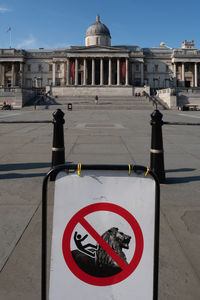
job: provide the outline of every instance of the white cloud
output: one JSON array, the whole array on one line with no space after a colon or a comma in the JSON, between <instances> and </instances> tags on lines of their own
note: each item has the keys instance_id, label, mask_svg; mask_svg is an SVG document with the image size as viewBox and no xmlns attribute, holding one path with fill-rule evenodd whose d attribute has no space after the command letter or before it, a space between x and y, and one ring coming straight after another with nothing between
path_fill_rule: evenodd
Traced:
<instances>
[{"instance_id":1,"label":"white cloud","mask_svg":"<svg viewBox=\"0 0 200 300\"><path fill-rule=\"evenodd\" d=\"M0 7L0 13L5 13L10 11L8 8L4 7Z\"/></svg>"},{"instance_id":2,"label":"white cloud","mask_svg":"<svg viewBox=\"0 0 200 300\"><path fill-rule=\"evenodd\" d=\"M36 39L31 35L26 39L22 40L17 44L17 48L24 49L38 48L38 44Z\"/></svg>"}]
</instances>

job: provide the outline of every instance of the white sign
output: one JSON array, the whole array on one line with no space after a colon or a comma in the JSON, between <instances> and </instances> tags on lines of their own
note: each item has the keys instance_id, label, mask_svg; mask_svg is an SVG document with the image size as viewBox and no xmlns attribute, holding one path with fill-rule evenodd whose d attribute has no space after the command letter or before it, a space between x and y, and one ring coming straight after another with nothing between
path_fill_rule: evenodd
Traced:
<instances>
[{"instance_id":1,"label":"white sign","mask_svg":"<svg viewBox=\"0 0 200 300\"><path fill-rule=\"evenodd\" d=\"M134 173L129 176L125 171L88 171L83 170L79 177L75 172L67 175L63 172L59 173L56 180L55 191L52 243L49 300L76 300L85 299L106 300L110 299L121 300L148 300L153 299L154 248L155 214L155 180L150 176L145 178Z\"/></svg>"}]
</instances>

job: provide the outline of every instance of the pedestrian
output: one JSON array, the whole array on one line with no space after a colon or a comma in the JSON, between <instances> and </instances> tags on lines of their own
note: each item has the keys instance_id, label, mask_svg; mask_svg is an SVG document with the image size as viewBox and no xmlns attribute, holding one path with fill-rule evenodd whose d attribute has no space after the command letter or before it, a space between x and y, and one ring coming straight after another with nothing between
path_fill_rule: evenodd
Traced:
<instances>
[{"instance_id":1,"label":"pedestrian","mask_svg":"<svg viewBox=\"0 0 200 300\"><path fill-rule=\"evenodd\" d=\"M98 104L98 96L96 94L95 99L95 104Z\"/></svg>"}]
</instances>

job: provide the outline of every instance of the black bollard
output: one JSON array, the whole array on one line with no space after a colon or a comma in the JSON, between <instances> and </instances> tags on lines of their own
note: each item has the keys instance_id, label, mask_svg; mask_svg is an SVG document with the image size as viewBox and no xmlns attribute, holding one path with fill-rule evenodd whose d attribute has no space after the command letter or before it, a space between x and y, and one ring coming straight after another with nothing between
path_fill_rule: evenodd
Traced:
<instances>
[{"instance_id":1,"label":"black bollard","mask_svg":"<svg viewBox=\"0 0 200 300\"><path fill-rule=\"evenodd\" d=\"M152 171L156 174L158 178L160 183L165 183L165 179L164 160L163 141L162 136L162 127L163 123L162 119L163 115L160 111L156 109L151 115L152 134L151 139L150 161L150 167Z\"/></svg>"},{"instance_id":2,"label":"black bollard","mask_svg":"<svg viewBox=\"0 0 200 300\"><path fill-rule=\"evenodd\" d=\"M58 165L66 163L65 162L65 155L64 140L63 125L65 122L64 118L64 114L62 110L61 109L57 109L53 114L53 123L54 127L53 134L53 138L52 157L52 167L54 167ZM55 176L51 176L51 181L55 181L56 174Z\"/></svg>"}]
</instances>

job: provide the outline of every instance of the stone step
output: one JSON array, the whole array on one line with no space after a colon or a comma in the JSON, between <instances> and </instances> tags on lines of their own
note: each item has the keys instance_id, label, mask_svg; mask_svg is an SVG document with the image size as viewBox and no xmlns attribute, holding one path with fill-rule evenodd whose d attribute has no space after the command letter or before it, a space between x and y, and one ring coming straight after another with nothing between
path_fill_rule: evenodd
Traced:
<instances>
[{"instance_id":1,"label":"stone step","mask_svg":"<svg viewBox=\"0 0 200 300\"><path fill-rule=\"evenodd\" d=\"M144 97L99 97L98 101L100 102L109 101L147 101L149 100ZM60 97L55 97L55 99L57 102L60 101L73 101L71 102L79 101L83 102L87 101L91 102L96 100L95 99L94 97L72 97L58 96Z\"/></svg>"},{"instance_id":2,"label":"stone step","mask_svg":"<svg viewBox=\"0 0 200 300\"><path fill-rule=\"evenodd\" d=\"M137 97L133 96L119 97L114 96L112 97L99 97L98 103L95 102L95 97L72 97L60 96L55 98L50 98L44 99L44 102L38 103L37 104L38 109L42 109L42 107L46 105L50 108L50 106L54 106L52 107L59 106L62 110L62 107L67 110L67 105L72 102L72 109L75 110L129 110L152 109L153 107L153 103L144 97ZM30 105L34 105L33 103Z\"/></svg>"},{"instance_id":3,"label":"stone step","mask_svg":"<svg viewBox=\"0 0 200 300\"><path fill-rule=\"evenodd\" d=\"M123 101L119 102L115 101L110 102L106 101L102 102L98 102L98 104L96 104L94 101L92 102L87 101L89 102L84 101L86 102L82 102L74 101L76 102L70 101L67 102L58 102L62 105L66 105L70 103L73 105L138 105L138 106L141 105L151 105L152 107L152 102L147 102L143 101L139 102L140 101L135 102Z\"/></svg>"},{"instance_id":4,"label":"stone step","mask_svg":"<svg viewBox=\"0 0 200 300\"><path fill-rule=\"evenodd\" d=\"M141 106L137 107L139 106L133 106L129 107L125 106L120 106L122 107L116 106L113 107L109 106L100 106L96 107L92 106L79 106L77 107L73 107L73 111L90 110L106 110L104 111L109 110L152 110L152 107Z\"/></svg>"},{"instance_id":5,"label":"stone step","mask_svg":"<svg viewBox=\"0 0 200 300\"><path fill-rule=\"evenodd\" d=\"M114 98L100 98L98 101L99 104L133 104L137 105L142 104L146 104L150 103L149 100L142 97L140 98L116 98L112 97ZM65 104L69 103L76 104L91 104L95 103L95 99L93 98L74 98L58 97L60 98L56 98L55 101L60 104Z\"/></svg>"},{"instance_id":6,"label":"stone step","mask_svg":"<svg viewBox=\"0 0 200 300\"><path fill-rule=\"evenodd\" d=\"M153 106L151 105L143 104L138 105L130 104L94 104L72 104L72 109L75 110L135 110L140 109L152 109Z\"/></svg>"}]
</instances>

